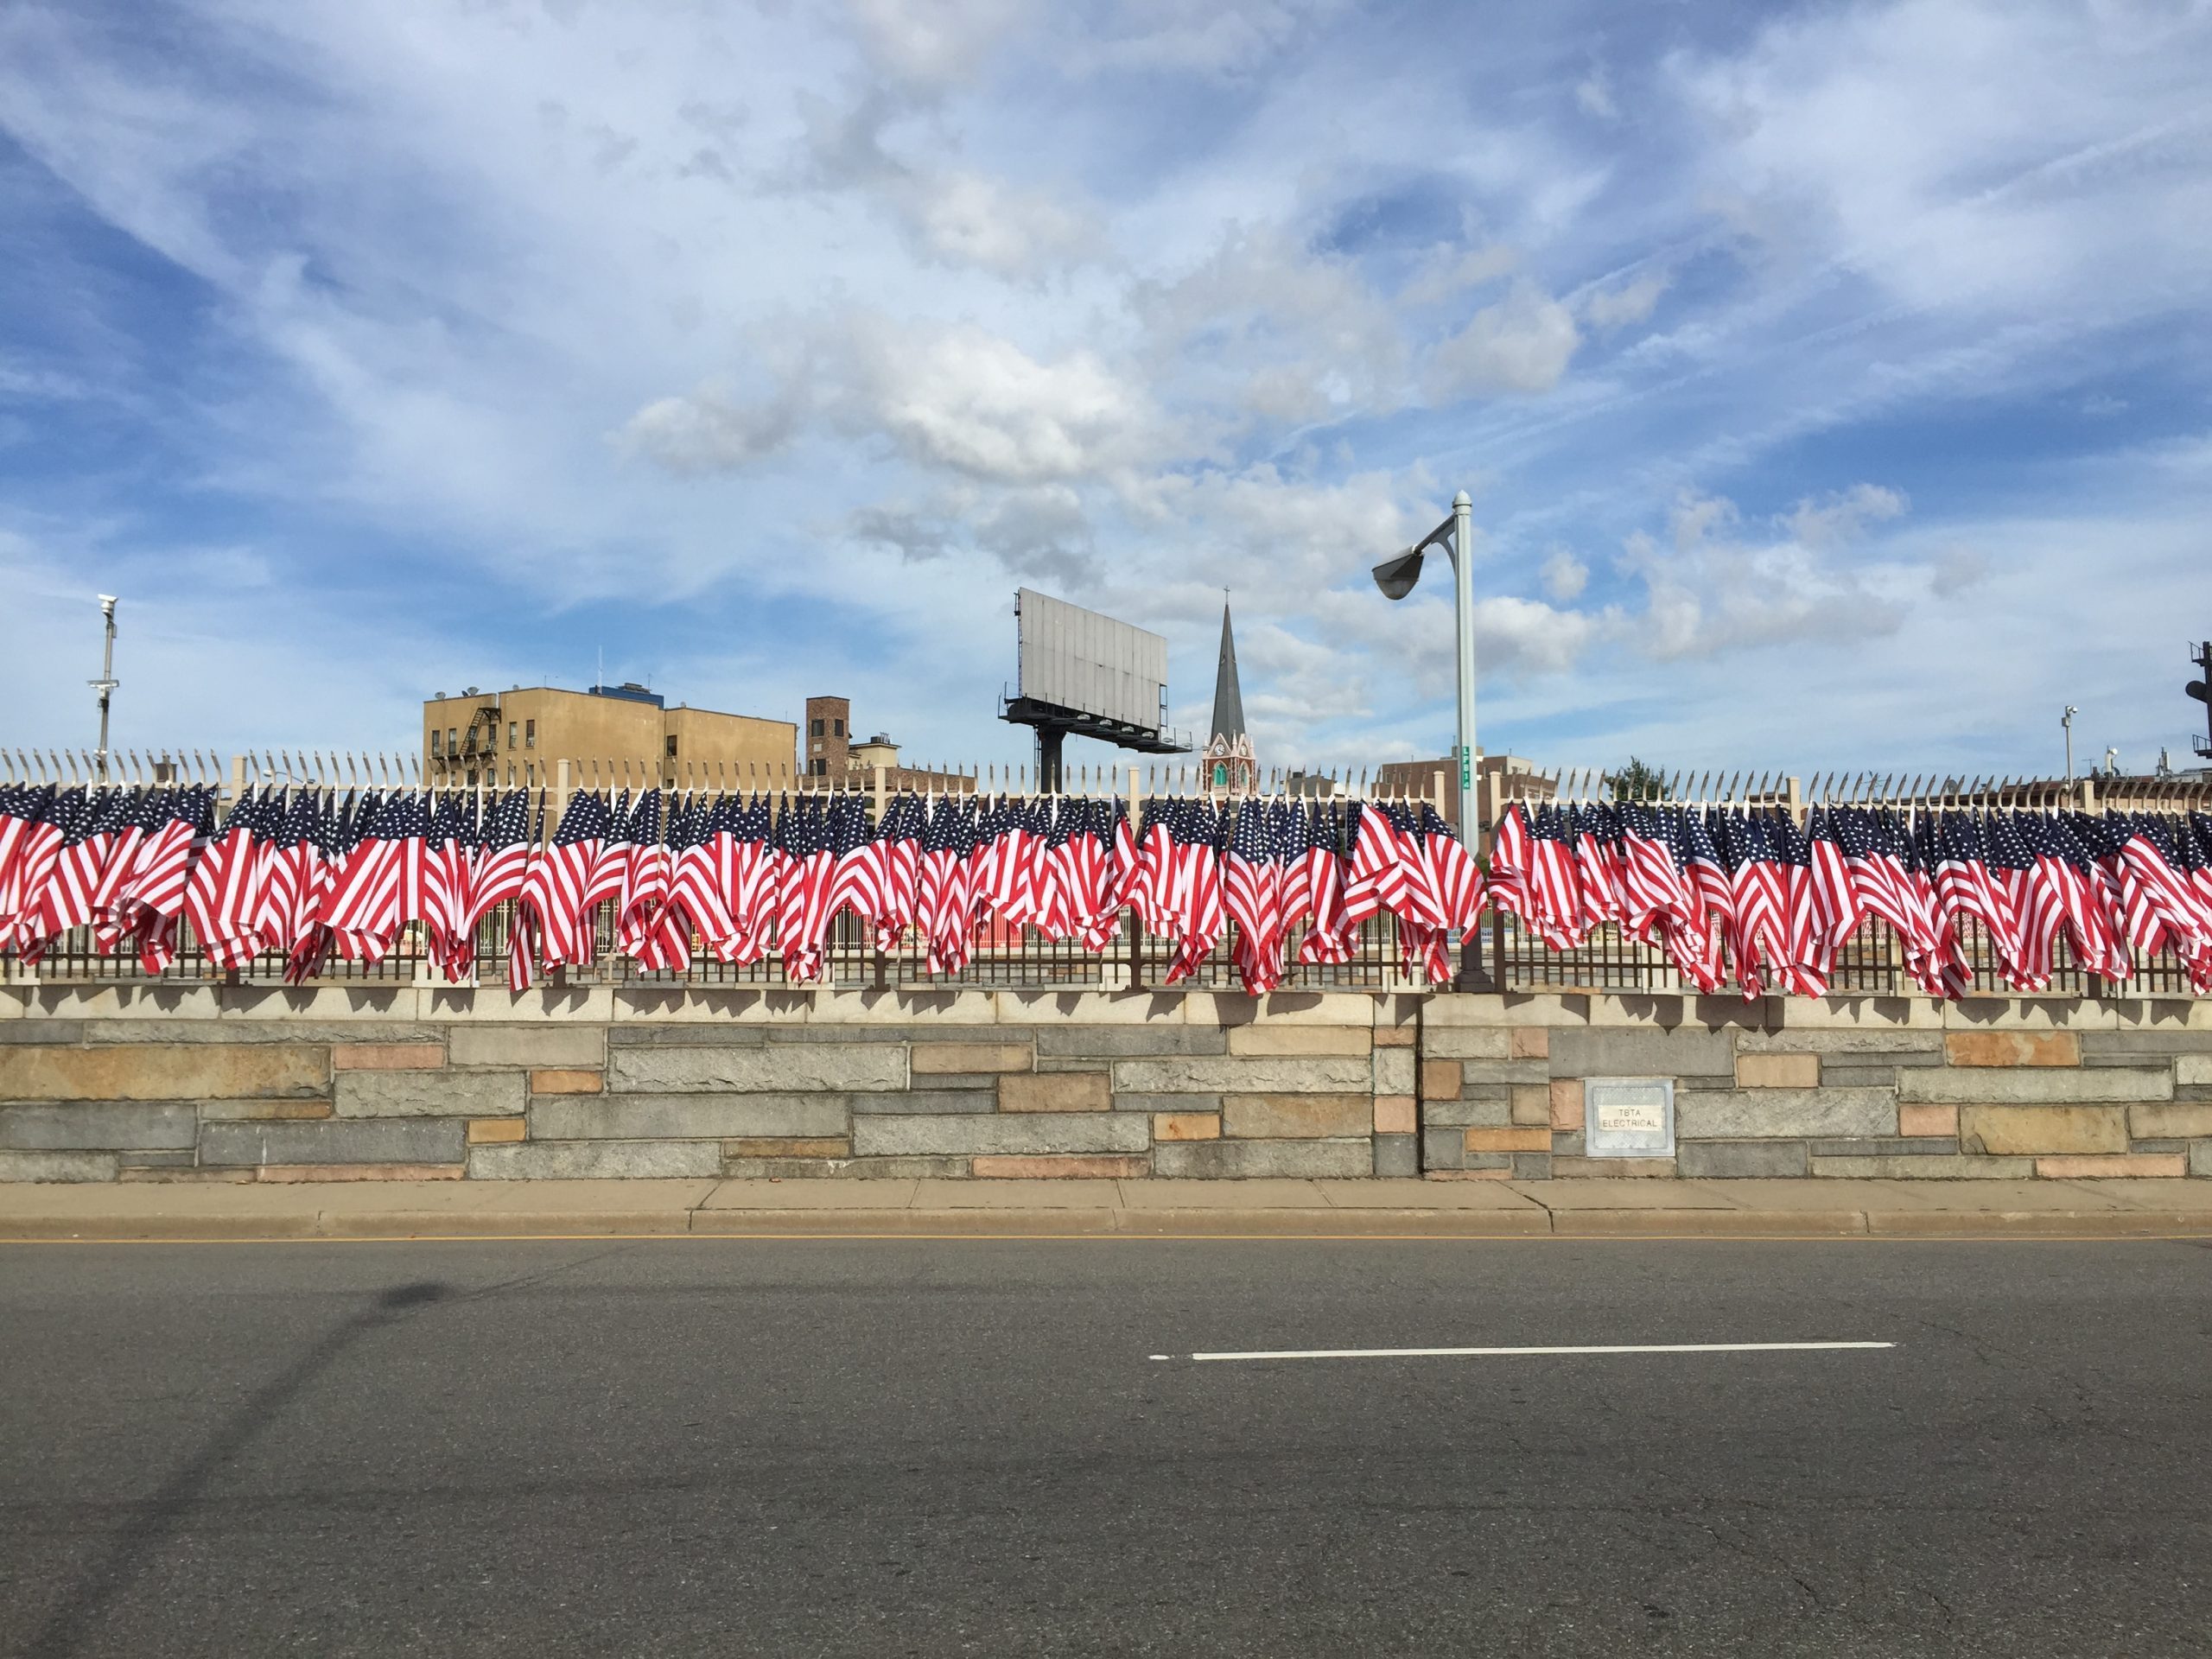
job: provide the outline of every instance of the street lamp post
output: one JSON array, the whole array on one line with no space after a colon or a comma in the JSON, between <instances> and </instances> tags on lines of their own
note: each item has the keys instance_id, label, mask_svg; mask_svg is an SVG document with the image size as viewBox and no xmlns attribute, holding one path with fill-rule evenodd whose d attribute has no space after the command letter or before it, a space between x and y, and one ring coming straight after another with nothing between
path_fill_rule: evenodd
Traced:
<instances>
[{"instance_id":1,"label":"street lamp post","mask_svg":"<svg viewBox=\"0 0 2212 1659\"><path fill-rule=\"evenodd\" d=\"M1471 569L1471 500L1464 489L1454 497L1452 516L1402 553L1372 569L1377 589L1394 602L1406 597L1418 582L1425 555L1431 547L1443 546L1453 565L1457 675L1457 743L1459 835L1471 850L1478 833L1476 778L1476 674Z\"/></svg>"},{"instance_id":2,"label":"street lamp post","mask_svg":"<svg viewBox=\"0 0 2212 1659\"><path fill-rule=\"evenodd\" d=\"M104 658L101 677L89 683L98 694L99 727L97 766L99 782L106 783L109 773L109 723L111 694L119 683L113 677L113 652L116 632L115 612L118 601L115 596L99 595L99 601L105 620Z\"/></svg>"},{"instance_id":3,"label":"street lamp post","mask_svg":"<svg viewBox=\"0 0 2212 1659\"><path fill-rule=\"evenodd\" d=\"M2063 709L2061 723L2064 732L2065 751L2065 774L2067 784L2071 785L2075 780L2071 744L2071 731L2072 721L2078 709L2074 705L2066 705Z\"/></svg>"}]
</instances>

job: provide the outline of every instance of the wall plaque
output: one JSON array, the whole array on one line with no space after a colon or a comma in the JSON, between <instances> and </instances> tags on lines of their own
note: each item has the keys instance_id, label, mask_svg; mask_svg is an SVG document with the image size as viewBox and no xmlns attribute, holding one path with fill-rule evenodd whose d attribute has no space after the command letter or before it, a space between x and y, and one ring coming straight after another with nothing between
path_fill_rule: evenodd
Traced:
<instances>
[{"instance_id":1,"label":"wall plaque","mask_svg":"<svg viewBox=\"0 0 2212 1659\"><path fill-rule=\"evenodd\" d=\"M1675 1150L1674 1081L1670 1078L1592 1078L1585 1081L1586 1154L1592 1157L1671 1157Z\"/></svg>"}]
</instances>

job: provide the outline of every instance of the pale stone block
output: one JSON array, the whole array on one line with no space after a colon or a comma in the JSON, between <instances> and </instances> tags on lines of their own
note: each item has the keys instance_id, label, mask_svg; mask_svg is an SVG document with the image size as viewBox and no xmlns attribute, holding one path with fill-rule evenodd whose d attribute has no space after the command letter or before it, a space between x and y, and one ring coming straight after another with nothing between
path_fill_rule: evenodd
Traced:
<instances>
[{"instance_id":1,"label":"pale stone block","mask_svg":"<svg viewBox=\"0 0 2212 1659\"><path fill-rule=\"evenodd\" d=\"M2024 1103L2065 1103L2171 1099L2175 1076L2168 1068L1912 1068L1899 1072L1897 1098L1907 1102Z\"/></svg>"},{"instance_id":2,"label":"pale stone block","mask_svg":"<svg viewBox=\"0 0 2212 1659\"><path fill-rule=\"evenodd\" d=\"M1550 1044L1549 1069L1552 1075L1568 1077L1734 1077L1735 1049L1730 1033L1685 1027L1670 1030L1649 1028L1555 1030Z\"/></svg>"},{"instance_id":3,"label":"pale stone block","mask_svg":"<svg viewBox=\"0 0 2212 1659\"><path fill-rule=\"evenodd\" d=\"M2130 1132L2136 1139L2149 1139L2212 1137L2212 1102L2136 1104L2128 1109Z\"/></svg>"},{"instance_id":4,"label":"pale stone block","mask_svg":"<svg viewBox=\"0 0 2212 1659\"><path fill-rule=\"evenodd\" d=\"M571 1094L597 1094L603 1091L604 1082L602 1074L596 1071L560 1069L533 1071L529 1073L529 1091L534 1095Z\"/></svg>"},{"instance_id":5,"label":"pale stone block","mask_svg":"<svg viewBox=\"0 0 2212 1659\"><path fill-rule=\"evenodd\" d=\"M929 1042L916 1044L911 1055L911 1071L915 1074L966 1074L1027 1072L1032 1069L1035 1056L1029 1044L1001 1043L985 1044Z\"/></svg>"},{"instance_id":6,"label":"pale stone block","mask_svg":"<svg viewBox=\"0 0 2212 1659\"><path fill-rule=\"evenodd\" d=\"M813 991L806 1016L809 1025L879 1024L991 1025L1000 1023L1000 1007L993 992L971 989L951 989L938 991Z\"/></svg>"},{"instance_id":7,"label":"pale stone block","mask_svg":"<svg viewBox=\"0 0 2212 1659\"><path fill-rule=\"evenodd\" d=\"M115 1153L92 1151L0 1151L0 1183L76 1183L112 1181L118 1178L118 1160Z\"/></svg>"},{"instance_id":8,"label":"pale stone block","mask_svg":"<svg viewBox=\"0 0 2212 1659\"><path fill-rule=\"evenodd\" d=\"M1039 1056L1054 1058L1116 1058L1179 1055L1220 1055L1228 1052L1228 1033L1221 1028L1172 1024L1134 1024L1117 1026L1040 1026L1034 1038Z\"/></svg>"},{"instance_id":9,"label":"pale stone block","mask_svg":"<svg viewBox=\"0 0 2212 1659\"><path fill-rule=\"evenodd\" d=\"M1114 1105L1109 1077L1104 1072L1070 1072L1027 1075L1007 1075L999 1078L997 1101L1000 1111L1010 1113L1075 1113L1110 1111Z\"/></svg>"},{"instance_id":10,"label":"pale stone block","mask_svg":"<svg viewBox=\"0 0 2212 1659\"><path fill-rule=\"evenodd\" d=\"M1944 1154L1905 1154L1859 1156L1815 1157L1812 1160L1813 1176L1858 1179L2027 1179L2035 1174L2035 1160L2030 1157L1958 1155Z\"/></svg>"},{"instance_id":11,"label":"pale stone block","mask_svg":"<svg viewBox=\"0 0 2212 1659\"><path fill-rule=\"evenodd\" d=\"M518 1116L472 1120L467 1122L466 1140L468 1145L518 1143L527 1139L525 1121Z\"/></svg>"},{"instance_id":12,"label":"pale stone block","mask_svg":"<svg viewBox=\"0 0 2212 1659\"><path fill-rule=\"evenodd\" d=\"M1261 1058L1214 1057L1135 1058L1116 1061L1111 1068L1116 1092L1362 1092L1413 1093L1411 1051L1387 1049L1367 1059L1350 1057ZM1400 1087L1376 1087L1384 1061L1403 1060L1406 1072Z\"/></svg>"},{"instance_id":13,"label":"pale stone block","mask_svg":"<svg viewBox=\"0 0 2212 1659\"><path fill-rule=\"evenodd\" d=\"M629 985L611 988L610 1021L618 1024L670 1027L703 1025L785 1030L804 1027L811 1018L814 999L823 993L790 988Z\"/></svg>"},{"instance_id":14,"label":"pale stone block","mask_svg":"<svg viewBox=\"0 0 2212 1659\"><path fill-rule=\"evenodd\" d=\"M1554 1129L1564 1132L1580 1130L1585 1127L1586 1117L1583 1081L1580 1079L1554 1079L1548 1084L1549 1123Z\"/></svg>"},{"instance_id":15,"label":"pale stone block","mask_svg":"<svg viewBox=\"0 0 2212 1659\"><path fill-rule=\"evenodd\" d=\"M1414 1046L1421 1034L1417 1027L1411 1026L1389 1026L1378 1025L1374 1028L1373 1041L1376 1046L1404 1047Z\"/></svg>"},{"instance_id":16,"label":"pale stone block","mask_svg":"<svg viewBox=\"0 0 2212 1659\"><path fill-rule=\"evenodd\" d=\"M334 1088L337 1117L478 1117L519 1114L525 1104L524 1078L519 1072L463 1073L443 1070L426 1072L376 1071L340 1073Z\"/></svg>"},{"instance_id":17,"label":"pale stone block","mask_svg":"<svg viewBox=\"0 0 2212 1659\"><path fill-rule=\"evenodd\" d=\"M1549 1028L1538 1026L1512 1027L1510 1033L1510 1046L1507 1058L1543 1059L1549 1058Z\"/></svg>"},{"instance_id":18,"label":"pale stone block","mask_svg":"<svg viewBox=\"0 0 2212 1659\"><path fill-rule=\"evenodd\" d=\"M992 992L996 1023L1050 1029L1056 1026L1179 1026L1185 1023L1185 995L1180 992L1135 991L1065 991L1029 989Z\"/></svg>"},{"instance_id":19,"label":"pale stone block","mask_svg":"<svg viewBox=\"0 0 2212 1659\"><path fill-rule=\"evenodd\" d=\"M431 1043L393 1044L340 1043L332 1047L332 1070L426 1070L443 1066L446 1056L442 1045Z\"/></svg>"},{"instance_id":20,"label":"pale stone block","mask_svg":"<svg viewBox=\"0 0 2212 1659\"><path fill-rule=\"evenodd\" d=\"M1898 1112L1894 1094L1885 1089L1830 1089L1802 1090L1771 1089L1751 1091L1723 1090L1678 1092L1675 1103L1677 1134L1681 1139L1831 1138L1865 1135L1895 1135Z\"/></svg>"},{"instance_id":21,"label":"pale stone block","mask_svg":"<svg viewBox=\"0 0 2212 1659\"><path fill-rule=\"evenodd\" d=\"M419 1013L420 997L416 986L370 982L288 987L240 985L212 988L217 1018L225 1023L317 1021L334 1022L415 1021Z\"/></svg>"},{"instance_id":22,"label":"pale stone block","mask_svg":"<svg viewBox=\"0 0 2212 1659\"><path fill-rule=\"evenodd\" d=\"M1739 1089L1810 1089L1819 1086L1821 1061L1815 1054L1750 1053L1737 1056L1736 1077Z\"/></svg>"},{"instance_id":23,"label":"pale stone block","mask_svg":"<svg viewBox=\"0 0 2212 1659\"><path fill-rule=\"evenodd\" d=\"M381 1164L340 1164L326 1165L266 1165L251 1172L261 1185L294 1185L378 1182L416 1183L431 1180L459 1180L466 1178L462 1165Z\"/></svg>"},{"instance_id":24,"label":"pale stone block","mask_svg":"<svg viewBox=\"0 0 2212 1659\"><path fill-rule=\"evenodd\" d=\"M1969 1154L2008 1154L2126 1153L2129 1147L2124 1106L2057 1105L2026 1106L1967 1104L1960 1109L1959 1136L1962 1151Z\"/></svg>"},{"instance_id":25,"label":"pale stone block","mask_svg":"<svg viewBox=\"0 0 2212 1659\"><path fill-rule=\"evenodd\" d=\"M1423 1009L1423 1029L1436 1027L1542 1026L1554 1028L1586 1027L1591 1023L1591 997L1581 995L1457 993L1433 994Z\"/></svg>"},{"instance_id":26,"label":"pale stone block","mask_svg":"<svg viewBox=\"0 0 2212 1659\"><path fill-rule=\"evenodd\" d=\"M58 1105L40 1103L0 1106L0 1149L38 1151L188 1149L197 1142L198 1118L193 1107L185 1103L88 1103Z\"/></svg>"},{"instance_id":27,"label":"pale stone block","mask_svg":"<svg viewBox=\"0 0 2212 1659\"><path fill-rule=\"evenodd\" d=\"M2180 1055L2176 1061L2176 1078L2179 1084L2192 1086L2212 1085L2212 1054Z\"/></svg>"},{"instance_id":28,"label":"pale stone block","mask_svg":"<svg viewBox=\"0 0 2212 1659\"><path fill-rule=\"evenodd\" d=\"M138 1019L213 1020L221 1013L222 1002L218 987L157 982L145 985L60 986L34 985L22 988L27 1016L109 1020Z\"/></svg>"},{"instance_id":29,"label":"pale stone block","mask_svg":"<svg viewBox=\"0 0 2212 1659\"><path fill-rule=\"evenodd\" d=\"M1874 1027L1800 1027L1791 1024L1777 1032L1743 1031L1735 1037L1738 1054L1796 1053L1831 1057L1857 1057L1855 1064L1935 1064L1942 1061L1943 1035L1939 1027L1891 1027L1885 1024ZM1796 999L1786 1000L1794 1007Z\"/></svg>"},{"instance_id":30,"label":"pale stone block","mask_svg":"<svg viewBox=\"0 0 2212 1659\"><path fill-rule=\"evenodd\" d=\"M1363 1093L1354 1095L1230 1095L1224 1097L1222 1123L1228 1137L1248 1139L1321 1138L1364 1136L1372 1130L1373 1097Z\"/></svg>"},{"instance_id":31,"label":"pale stone block","mask_svg":"<svg viewBox=\"0 0 2212 1659\"><path fill-rule=\"evenodd\" d=\"M709 1141L636 1141L479 1146L467 1149L467 1176L478 1179L641 1179L719 1177L724 1173L720 1142Z\"/></svg>"},{"instance_id":32,"label":"pale stone block","mask_svg":"<svg viewBox=\"0 0 2212 1659\"><path fill-rule=\"evenodd\" d=\"M2038 1157L2035 1161L2037 1175L2044 1179L2077 1179L2128 1178L2180 1178L2188 1174L2187 1158L2183 1153L2097 1156L2088 1155Z\"/></svg>"},{"instance_id":33,"label":"pale stone block","mask_svg":"<svg viewBox=\"0 0 2212 1659\"><path fill-rule=\"evenodd\" d=\"M1516 1125L1548 1127L1551 1120L1550 1103L1552 1084L1543 1084L1511 1085L1510 1106L1510 1110L1511 1122Z\"/></svg>"},{"instance_id":34,"label":"pale stone block","mask_svg":"<svg viewBox=\"0 0 2212 1659\"><path fill-rule=\"evenodd\" d=\"M1219 1115L1208 1113L1168 1113L1155 1115L1152 1118L1154 1139L1156 1142L1210 1141L1222 1138L1222 1121Z\"/></svg>"},{"instance_id":35,"label":"pale stone block","mask_svg":"<svg viewBox=\"0 0 2212 1659\"><path fill-rule=\"evenodd\" d=\"M1417 1102L1410 1096L1378 1096L1374 1098L1372 1124L1376 1135L1414 1135L1418 1129Z\"/></svg>"},{"instance_id":36,"label":"pale stone block","mask_svg":"<svg viewBox=\"0 0 2212 1659\"><path fill-rule=\"evenodd\" d=\"M200 1160L207 1166L378 1164L450 1164L461 1162L464 1150L464 1124L458 1120L398 1118L305 1122L214 1122L202 1126Z\"/></svg>"},{"instance_id":37,"label":"pale stone block","mask_svg":"<svg viewBox=\"0 0 2212 1659\"><path fill-rule=\"evenodd\" d=\"M1362 993L1282 991L1259 997L1238 993L1199 991L1188 994L1185 1005L1185 1023L1224 1027L1300 1025L1372 1028L1376 1017L1375 998Z\"/></svg>"},{"instance_id":38,"label":"pale stone block","mask_svg":"<svg viewBox=\"0 0 2212 1659\"><path fill-rule=\"evenodd\" d=\"M1947 1033L1945 1039L1946 1059L1950 1065L1965 1067L2078 1066L2081 1062L2080 1036L2071 1031L2037 1032L1974 1030Z\"/></svg>"},{"instance_id":39,"label":"pale stone block","mask_svg":"<svg viewBox=\"0 0 2212 1659\"><path fill-rule=\"evenodd\" d=\"M977 1156L972 1162L972 1175L978 1179L1105 1179L1144 1178L1151 1173L1149 1160L1142 1155L1110 1154Z\"/></svg>"},{"instance_id":40,"label":"pale stone block","mask_svg":"<svg viewBox=\"0 0 2212 1659\"><path fill-rule=\"evenodd\" d=\"M1233 1027L1227 1031L1227 1052L1233 1055L1366 1055L1374 1046L1372 1027L1284 1026L1269 1023Z\"/></svg>"},{"instance_id":41,"label":"pale stone block","mask_svg":"<svg viewBox=\"0 0 2212 1659\"><path fill-rule=\"evenodd\" d=\"M1902 1104L1899 1108L1899 1135L1910 1137L1953 1137L1958 1133L1960 1109L1955 1104Z\"/></svg>"},{"instance_id":42,"label":"pale stone block","mask_svg":"<svg viewBox=\"0 0 2212 1659\"><path fill-rule=\"evenodd\" d=\"M163 1046L121 1045L86 1049L0 1044L0 1100L37 1101L124 1101L266 1098L323 1095L329 1084L327 1053L321 1047L280 1044Z\"/></svg>"},{"instance_id":43,"label":"pale stone block","mask_svg":"<svg viewBox=\"0 0 2212 1659\"><path fill-rule=\"evenodd\" d=\"M2117 1030L2120 1024L2120 1005L2113 1002L2071 998L1974 998L1941 1004L1945 1028L1952 1031L1999 1030Z\"/></svg>"},{"instance_id":44,"label":"pale stone block","mask_svg":"<svg viewBox=\"0 0 2212 1659\"><path fill-rule=\"evenodd\" d=\"M547 987L517 995L502 988L424 988L419 995L419 1018L436 1022L557 1025L573 1027L603 1027L614 1018L614 990L609 986Z\"/></svg>"},{"instance_id":45,"label":"pale stone block","mask_svg":"<svg viewBox=\"0 0 2212 1659\"><path fill-rule=\"evenodd\" d=\"M1493 1060L1541 1058L1545 1057L1519 1052L1515 1040L1522 1033L1532 1030L1548 1036L1548 1027L1424 1027L1421 1047L1424 1058L1445 1059L1475 1059Z\"/></svg>"},{"instance_id":46,"label":"pale stone block","mask_svg":"<svg viewBox=\"0 0 2212 1659\"><path fill-rule=\"evenodd\" d=\"M1325 1179L1365 1177L1372 1174L1374 1154L1365 1136L1355 1140L1225 1141L1206 1143L1162 1145L1154 1149L1154 1173L1165 1178L1230 1179Z\"/></svg>"},{"instance_id":47,"label":"pale stone block","mask_svg":"<svg viewBox=\"0 0 2212 1659\"><path fill-rule=\"evenodd\" d=\"M843 1135L849 1127L845 1100L833 1094L701 1095L687 1094L543 1097L531 1101L528 1116L531 1138L541 1141L621 1140L642 1141Z\"/></svg>"},{"instance_id":48,"label":"pale stone block","mask_svg":"<svg viewBox=\"0 0 2212 1659\"><path fill-rule=\"evenodd\" d=\"M859 1155L934 1154L979 1155L1081 1153L1144 1152L1151 1146L1149 1118L1132 1113L1046 1114L860 1117L853 1122L853 1147Z\"/></svg>"},{"instance_id":49,"label":"pale stone block","mask_svg":"<svg viewBox=\"0 0 2212 1659\"><path fill-rule=\"evenodd\" d=\"M607 1052L605 1028L597 1025L508 1027L486 1024L454 1027L449 1033L448 1046L449 1063L456 1067L599 1068L604 1064Z\"/></svg>"},{"instance_id":50,"label":"pale stone block","mask_svg":"<svg viewBox=\"0 0 2212 1659\"><path fill-rule=\"evenodd\" d=\"M905 1089L909 1083L908 1051L905 1044L791 1044L768 1045L760 1048L622 1048L611 1052L607 1076L611 1090L664 1093L690 1090L717 1092L817 1090L831 1093Z\"/></svg>"},{"instance_id":51,"label":"pale stone block","mask_svg":"<svg viewBox=\"0 0 2212 1659\"><path fill-rule=\"evenodd\" d=\"M1453 1099L1459 1097L1462 1085L1461 1065L1457 1062L1447 1060L1425 1059L1421 1062L1419 1071L1419 1096L1425 1099Z\"/></svg>"}]
</instances>

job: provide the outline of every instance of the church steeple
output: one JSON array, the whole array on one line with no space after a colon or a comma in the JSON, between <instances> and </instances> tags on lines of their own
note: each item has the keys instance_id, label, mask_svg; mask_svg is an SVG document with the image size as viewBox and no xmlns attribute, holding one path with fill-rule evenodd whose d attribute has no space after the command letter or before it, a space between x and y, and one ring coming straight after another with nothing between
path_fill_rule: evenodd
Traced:
<instances>
[{"instance_id":1,"label":"church steeple","mask_svg":"<svg viewBox=\"0 0 2212 1659\"><path fill-rule=\"evenodd\" d=\"M1255 752L1246 728L1229 604L1225 594L1211 734L1205 751L1205 772L1210 791L1242 793L1256 790L1258 779Z\"/></svg>"},{"instance_id":2,"label":"church steeple","mask_svg":"<svg viewBox=\"0 0 2212 1659\"><path fill-rule=\"evenodd\" d=\"M1225 595L1220 640L1211 737L1234 739L1246 735L1239 678L1229 603Z\"/></svg>"}]
</instances>

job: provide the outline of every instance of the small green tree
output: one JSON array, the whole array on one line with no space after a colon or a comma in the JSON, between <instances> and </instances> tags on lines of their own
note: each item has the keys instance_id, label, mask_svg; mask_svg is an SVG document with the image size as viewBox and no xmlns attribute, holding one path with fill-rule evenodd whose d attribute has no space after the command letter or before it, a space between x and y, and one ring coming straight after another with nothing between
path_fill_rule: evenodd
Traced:
<instances>
[{"instance_id":1,"label":"small green tree","mask_svg":"<svg viewBox=\"0 0 2212 1659\"><path fill-rule=\"evenodd\" d=\"M1614 802L1655 802L1668 799L1669 791L1663 775L1631 754L1624 766L1605 776Z\"/></svg>"}]
</instances>

